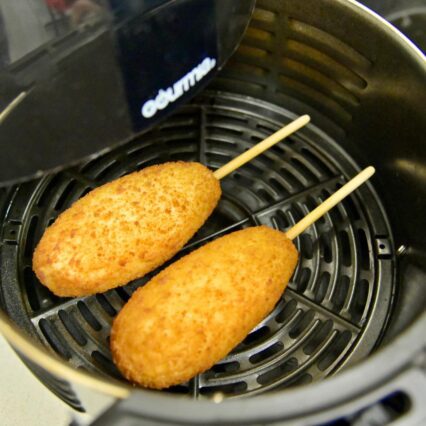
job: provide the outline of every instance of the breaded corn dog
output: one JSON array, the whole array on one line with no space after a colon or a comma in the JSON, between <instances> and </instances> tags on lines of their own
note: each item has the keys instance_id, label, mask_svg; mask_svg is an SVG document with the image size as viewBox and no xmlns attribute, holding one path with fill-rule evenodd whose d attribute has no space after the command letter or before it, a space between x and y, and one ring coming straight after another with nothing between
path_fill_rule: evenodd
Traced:
<instances>
[{"instance_id":1,"label":"breaded corn dog","mask_svg":"<svg viewBox=\"0 0 426 426\"><path fill-rule=\"evenodd\" d=\"M161 272L133 294L114 321L111 334L111 348L114 361L124 376L131 381L146 387L161 389L184 382L209 368L225 356L272 310L284 291L297 263L298 253L294 245L283 233L264 226L259 226L232 233L209 243L179 260Z\"/></svg>"},{"instance_id":2,"label":"breaded corn dog","mask_svg":"<svg viewBox=\"0 0 426 426\"><path fill-rule=\"evenodd\" d=\"M76 202L58 217L54 224L47 229L36 249L33 258L33 268L40 281L58 296L81 296L102 292L127 283L146 274L159 266L178 252L203 224L216 206L221 194L220 184L209 169L199 163L181 162L172 162L146 168L113 181L95 189Z\"/></svg>"}]
</instances>

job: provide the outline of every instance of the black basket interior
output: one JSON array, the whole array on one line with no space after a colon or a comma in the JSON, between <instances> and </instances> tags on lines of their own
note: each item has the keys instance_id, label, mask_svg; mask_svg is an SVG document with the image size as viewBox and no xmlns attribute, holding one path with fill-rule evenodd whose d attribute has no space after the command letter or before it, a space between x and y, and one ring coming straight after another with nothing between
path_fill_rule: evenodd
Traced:
<instances>
[{"instance_id":1,"label":"black basket interior","mask_svg":"<svg viewBox=\"0 0 426 426\"><path fill-rule=\"evenodd\" d=\"M209 91L204 93L153 130L119 148L77 167L35 181L10 188L2 194L3 200L1 244L2 298L7 312L18 324L75 367L122 380L112 362L108 342L112 320L135 289L147 281L149 276L104 294L76 299L57 298L38 282L31 268L32 253L45 228L65 209L91 189L115 178L150 165L173 160L200 161L214 170L295 118L294 113L262 101L229 93ZM375 347L386 324L394 291L394 252L391 231L377 195L370 185L365 185L322 218L295 242L302 256L292 281L275 308L232 353L212 368L189 382L168 390L202 398L220 392L229 397L239 397L306 383L321 379L362 358ZM357 172L356 165L334 140L313 125L309 125L295 135L280 143L222 181L223 196L212 216L178 256L225 233L253 225L265 224L284 231L315 207Z\"/></svg>"}]
</instances>

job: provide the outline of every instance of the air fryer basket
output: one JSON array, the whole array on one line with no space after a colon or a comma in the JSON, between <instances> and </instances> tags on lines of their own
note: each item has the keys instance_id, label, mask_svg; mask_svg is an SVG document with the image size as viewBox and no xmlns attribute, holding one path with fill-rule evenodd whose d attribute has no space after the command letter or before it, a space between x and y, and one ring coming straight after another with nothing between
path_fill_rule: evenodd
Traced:
<instances>
[{"instance_id":1,"label":"air fryer basket","mask_svg":"<svg viewBox=\"0 0 426 426\"><path fill-rule=\"evenodd\" d=\"M291 396L290 388L318 381L358 362L386 342L391 346L396 335L420 317L426 298L420 287L424 281L425 235L423 214L426 210L425 178L426 150L420 141L426 130L422 115L426 72L424 58L396 31L350 0L259 1L241 46L213 83L189 104L182 107L160 125L120 147L84 164L0 192L1 234L0 257L1 282L0 301L11 320L74 368L117 382L123 380L111 361L108 340L112 320L135 289L147 282L148 277L104 294L76 299L58 299L38 282L31 268L32 253L45 228L65 209L95 186L149 165L173 160L200 161L214 170L302 113L311 113L312 123L222 181L223 196L212 217L178 256L222 234L262 223L284 231L367 164L377 167L377 176L316 223L295 242L302 256L292 281L276 307L231 354L207 372L186 383L163 392L135 391L132 398L152 398L159 404L180 394L184 405L190 402L200 424L216 421L214 416L208 419L197 404L209 401L222 402L222 415L235 399L257 395L276 397L276 392L285 388L283 398ZM38 369L35 373L61 398L80 411L82 406L70 388ZM180 414L158 406L158 417L172 419ZM248 424L243 415L239 421Z\"/></svg>"}]
</instances>

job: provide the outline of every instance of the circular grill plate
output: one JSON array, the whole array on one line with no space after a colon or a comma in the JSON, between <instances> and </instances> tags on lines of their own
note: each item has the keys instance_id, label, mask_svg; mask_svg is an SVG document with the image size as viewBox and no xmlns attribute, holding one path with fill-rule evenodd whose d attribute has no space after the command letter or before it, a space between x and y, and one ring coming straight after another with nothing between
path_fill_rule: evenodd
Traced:
<instances>
[{"instance_id":1,"label":"circular grill plate","mask_svg":"<svg viewBox=\"0 0 426 426\"><path fill-rule=\"evenodd\" d=\"M34 248L44 231L64 209L93 188L130 172L155 164L173 160L200 161L214 170L295 118L290 112L257 100L228 94L206 92L153 130L117 149L79 166L11 189L4 195L1 256L2 304L15 321L76 367L123 380L111 360L108 341L112 320L135 289L148 281L157 271L124 287L94 296L74 299L57 298L39 283L31 269L31 259ZM369 183L342 202L295 241L301 256L292 281L274 310L230 354L211 369L187 383L174 387L170 391L185 393L201 398L219 392L231 397L257 394L268 390L303 384L326 377L350 362L360 359L373 349L384 327L389 312L394 282L394 252L390 229L381 205ZM285 231L357 172L355 164L335 142L313 125L309 125L295 135L280 143L222 181L223 196L214 213L178 256L228 232L254 225L265 224Z\"/></svg>"}]
</instances>

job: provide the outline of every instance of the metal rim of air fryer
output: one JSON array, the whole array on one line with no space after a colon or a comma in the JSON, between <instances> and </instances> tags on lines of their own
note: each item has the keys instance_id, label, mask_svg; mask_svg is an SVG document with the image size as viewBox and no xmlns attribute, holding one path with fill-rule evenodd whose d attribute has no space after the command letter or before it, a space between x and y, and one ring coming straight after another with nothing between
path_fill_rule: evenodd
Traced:
<instances>
[{"instance_id":1,"label":"metal rim of air fryer","mask_svg":"<svg viewBox=\"0 0 426 426\"><path fill-rule=\"evenodd\" d=\"M171 415L174 420L200 422L218 421L222 418L231 421L252 421L259 417L265 421L315 412L318 408L324 408L324 399L317 396L326 394L329 401L329 406L358 396L393 376L412 360L413 356L424 346L422 335L426 317L419 318L414 326L407 330L392 343L359 365L326 380L303 388L260 396L256 397L256 404L252 404L249 400L227 401L217 405L206 401L193 401L169 395L159 394L144 390L136 390L124 384L102 379L88 373L71 368L67 363L52 356L44 348L28 339L4 314L0 312L0 330L14 347L28 358L54 375L83 385L118 398L126 398L133 392L142 395L140 409L153 418L159 416L158 407L163 406L164 416ZM362 7L372 21L379 19L387 28L388 33L393 37L398 37L403 45L412 49L412 53L423 55L411 43L388 23L367 9L350 0L352 7ZM368 378L368 380L359 380L359 376ZM344 386L350 381L351 387ZM193 411L194 407L198 407L197 412Z\"/></svg>"},{"instance_id":2,"label":"metal rim of air fryer","mask_svg":"<svg viewBox=\"0 0 426 426\"><path fill-rule=\"evenodd\" d=\"M321 419L317 416L322 412L326 414L325 420L333 415L326 409L340 411L339 404L346 404L366 397L377 388L392 380L412 365L413 360L425 346L423 332L426 325L426 313L392 343L360 364L324 381L294 389L256 397L256 404L252 404L250 399L224 401L220 404L208 401L194 401L183 398L177 398L170 394L159 394L140 389L136 390L129 385L103 380L89 373L75 370L64 361L52 355L38 343L32 341L10 321L4 313L0 312L0 331L15 349L42 368L56 376L99 393L108 395L118 399L125 399L132 395L141 396L138 400L138 409L148 418L172 419L173 421L197 424L216 424L222 421L251 423L261 419L265 422L284 418L289 419L301 416L306 420L309 415L315 416L316 422ZM401 390L398 382L397 386L386 389L387 392ZM157 408L161 406L161 414ZM322 395L327 395L326 401Z\"/></svg>"}]
</instances>

